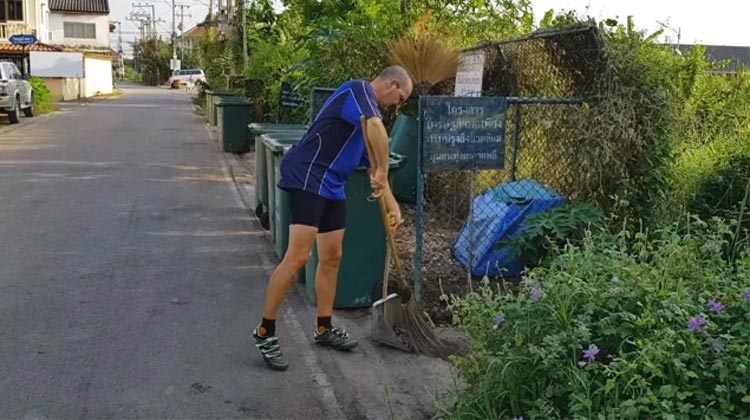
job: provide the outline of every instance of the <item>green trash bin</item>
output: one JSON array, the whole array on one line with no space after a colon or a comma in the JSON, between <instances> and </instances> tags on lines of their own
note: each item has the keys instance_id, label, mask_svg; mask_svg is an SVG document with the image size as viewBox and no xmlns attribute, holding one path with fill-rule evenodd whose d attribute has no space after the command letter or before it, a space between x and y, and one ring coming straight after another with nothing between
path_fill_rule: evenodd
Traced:
<instances>
[{"instance_id":1,"label":"green trash bin","mask_svg":"<svg viewBox=\"0 0 750 420\"><path fill-rule=\"evenodd\" d=\"M260 135L265 154L267 176L266 177L268 194L268 216L269 220L268 227L264 226L262 227L269 229L271 238L275 248L278 238L279 233L276 228L277 194L277 189L276 185L278 181L277 175L285 149L284 146L297 144L301 139L304 133L297 135L296 133L288 134L273 133ZM288 241L288 221L286 224L286 233ZM283 257L283 253L279 257Z\"/></svg>"},{"instance_id":2,"label":"green trash bin","mask_svg":"<svg viewBox=\"0 0 750 420\"><path fill-rule=\"evenodd\" d=\"M385 265L386 237L378 202L367 200L372 192L367 168L359 168L349 178L345 187L347 204L343 248L343 255L339 271L337 291L334 302L334 309L370 307L374 299L379 299L382 292L382 282ZM318 264L317 250L315 246L305 269L307 294L312 302L316 302L315 283L315 275ZM404 160L402 156L391 154L389 176L391 180L397 176Z\"/></svg>"},{"instance_id":3,"label":"green trash bin","mask_svg":"<svg viewBox=\"0 0 750 420\"><path fill-rule=\"evenodd\" d=\"M418 171L417 160L418 145L417 136L417 123L416 119L403 115L398 116L391 130L390 151L404 157L404 162L401 168L394 177L392 186L394 195L400 202L416 203L416 191Z\"/></svg>"},{"instance_id":4,"label":"green trash bin","mask_svg":"<svg viewBox=\"0 0 750 420\"><path fill-rule=\"evenodd\" d=\"M295 131L299 131L303 132L307 130L308 127L306 125L298 124L285 124L263 123L252 123L247 126L253 136L257 136L263 134L278 132Z\"/></svg>"},{"instance_id":5,"label":"green trash bin","mask_svg":"<svg viewBox=\"0 0 750 420\"><path fill-rule=\"evenodd\" d=\"M252 136L252 131L250 131L251 137L254 137L255 147L255 198L256 202L255 213L260 220L263 227L267 229L268 221L267 219L269 206L268 197L267 165L265 147L260 135ZM266 216L265 224L263 218L264 213Z\"/></svg>"},{"instance_id":6,"label":"green trash bin","mask_svg":"<svg viewBox=\"0 0 750 420\"><path fill-rule=\"evenodd\" d=\"M249 101L235 98L216 98L215 103L217 110L217 117L221 146L222 151L230 153L246 153L250 151L250 144L246 127L249 121L251 109L251 104Z\"/></svg>"},{"instance_id":7,"label":"green trash bin","mask_svg":"<svg viewBox=\"0 0 750 420\"><path fill-rule=\"evenodd\" d=\"M229 97L240 98L233 93L226 91L211 91L210 95L207 93L206 101L207 105L206 114L208 120L211 125L217 126L216 109L215 103L218 97Z\"/></svg>"},{"instance_id":8,"label":"green trash bin","mask_svg":"<svg viewBox=\"0 0 750 420\"><path fill-rule=\"evenodd\" d=\"M255 144L255 214L260 220L262 226L266 229L270 229L269 213L269 204L268 177L266 163L266 152L264 148L264 143L260 137L262 134L278 132L282 133L293 132L301 139L306 130L306 126L298 124L250 123L248 126L248 132L251 144Z\"/></svg>"}]
</instances>

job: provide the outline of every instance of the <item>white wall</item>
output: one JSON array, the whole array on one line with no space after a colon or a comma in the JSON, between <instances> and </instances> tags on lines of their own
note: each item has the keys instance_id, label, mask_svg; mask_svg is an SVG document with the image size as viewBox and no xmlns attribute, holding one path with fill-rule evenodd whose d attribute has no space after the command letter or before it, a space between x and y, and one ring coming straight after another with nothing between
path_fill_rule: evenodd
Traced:
<instances>
[{"instance_id":1,"label":"white wall","mask_svg":"<svg viewBox=\"0 0 750 420\"><path fill-rule=\"evenodd\" d=\"M98 59L85 56L84 60L85 76L84 97L91 97L100 94L110 94L113 92L112 69L112 61L107 59Z\"/></svg>"},{"instance_id":2,"label":"white wall","mask_svg":"<svg viewBox=\"0 0 750 420\"><path fill-rule=\"evenodd\" d=\"M49 22L51 36L50 43L55 45L76 46L88 46L102 48L110 48L109 27L109 20L107 15L64 14L55 12L51 12ZM64 37L64 22L92 23L96 24L96 39L72 39Z\"/></svg>"},{"instance_id":3,"label":"white wall","mask_svg":"<svg viewBox=\"0 0 750 420\"><path fill-rule=\"evenodd\" d=\"M33 27L36 29L38 42L49 43L50 19L48 5L49 0L32 0L35 9L33 19L35 22Z\"/></svg>"}]
</instances>

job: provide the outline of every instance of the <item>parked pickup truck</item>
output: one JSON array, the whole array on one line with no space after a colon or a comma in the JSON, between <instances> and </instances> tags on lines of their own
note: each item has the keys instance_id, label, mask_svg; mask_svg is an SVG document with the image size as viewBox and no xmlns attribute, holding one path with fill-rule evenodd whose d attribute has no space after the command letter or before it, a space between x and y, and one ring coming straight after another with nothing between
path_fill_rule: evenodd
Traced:
<instances>
[{"instance_id":1,"label":"parked pickup truck","mask_svg":"<svg viewBox=\"0 0 750 420\"><path fill-rule=\"evenodd\" d=\"M12 62L0 62L0 113L7 113L10 123L14 124L19 122L21 110L26 117L34 117L34 95L31 85Z\"/></svg>"}]
</instances>

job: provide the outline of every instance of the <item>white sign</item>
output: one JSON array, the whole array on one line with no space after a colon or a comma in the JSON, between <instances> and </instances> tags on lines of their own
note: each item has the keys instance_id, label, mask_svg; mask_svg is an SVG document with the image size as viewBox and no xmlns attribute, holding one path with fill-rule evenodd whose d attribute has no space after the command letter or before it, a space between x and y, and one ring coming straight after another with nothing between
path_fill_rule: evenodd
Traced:
<instances>
[{"instance_id":1,"label":"white sign","mask_svg":"<svg viewBox=\"0 0 750 420\"><path fill-rule=\"evenodd\" d=\"M466 53L462 53L456 75L454 96L475 97L481 96L484 66L485 62L485 55L483 51L474 51Z\"/></svg>"},{"instance_id":2,"label":"white sign","mask_svg":"<svg viewBox=\"0 0 750 420\"><path fill-rule=\"evenodd\" d=\"M80 78L84 77L84 59L82 53L70 52L38 52L32 51L30 54L30 75L40 77Z\"/></svg>"},{"instance_id":3,"label":"white sign","mask_svg":"<svg viewBox=\"0 0 750 420\"><path fill-rule=\"evenodd\" d=\"M177 59L170 59L170 69L173 70L180 70L181 68L181 60Z\"/></svg>"}]
</instances>

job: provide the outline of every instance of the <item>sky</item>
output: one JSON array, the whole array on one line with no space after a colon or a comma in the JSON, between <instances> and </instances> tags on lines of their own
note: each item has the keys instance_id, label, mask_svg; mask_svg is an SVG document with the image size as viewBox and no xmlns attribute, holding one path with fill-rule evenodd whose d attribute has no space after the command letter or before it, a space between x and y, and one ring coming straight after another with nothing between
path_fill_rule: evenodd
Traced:
<instances>
[{"instance_id":1,"label":"sky","mask_svg":"<svg viewBox=\"0 0 750 420\"><path fill-rule=\"evenodd\" d=\"M750 46L750 31L742 29L750 16L750 2L746 0L712 0L708 2L677 0L530 0L538 21L548 9L572 11L581 16L589 15L598 19L613 18L624 23L629 15L633 16L637 27L651 33L661 28L660 23L667 26L660 40L664 42L677 43L677 32L680 32L680 43L699 43L715 45L733 45ZM133 4L154 4L157 18L164 21L157 23L157 31L164 37L168 39L172 24L171 0L110 0L111 13L110 20L122 22L123 49L128 56L132 48L127 43L133 40L138 33L138 23L125 19L134 9ZM185 9L185 31L204 19L208 12L209 0L175 0L178 5L183 4L191 7ZM111 36L113 48L117 48L118 33ZM213 0L214 8L218 0Z\"/></svg>"},{"instance_id":2,"label":"sky","mask_svg":"<svg viewBox=\"0 0 750 420\"><path fill-rule=\"evenodd\" d=\"M109 0L110 6L110 20L121 22L123 45L123 50L128 57L133 50L128 43L133 41L139 34L139 22L126 20L132 11L141 11L150 13L151 8L134 8L133 4L154 4L157 21L164 20L157 23L157 33L168 40L172 29L172 0ZM175 4L190 6L184 9L184 25L186 31L199 22L203 21L208 12L209 0L175 0ZM120 34L116 31L110 35L113 49L117 50L117 42ZM180 23L180 8L177 7L177 23ZM215 9L217 0L213 0L213 5Z\"/></svg>"},{"instance_id":3,"label":"sky","mask_svg":"<svg viewBox=\"0 0 750 420\"><path fill-rule=\"evenodd\" d=\"M713 0L709 1L659 0L531 0L535 15L541 16L549 9L572 11L584 16L589 15L598 19L613 18L624 23L629 15L633 16L636 27L652 33L661 28L658 21L667 26L660 41L677 43L677 32L681 33L680 42L691 44L750 46L750 31L744 28L750 16L750 3L746 0Z\"/></svg>"}]
</instances>

